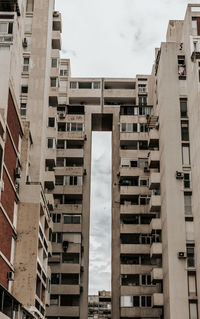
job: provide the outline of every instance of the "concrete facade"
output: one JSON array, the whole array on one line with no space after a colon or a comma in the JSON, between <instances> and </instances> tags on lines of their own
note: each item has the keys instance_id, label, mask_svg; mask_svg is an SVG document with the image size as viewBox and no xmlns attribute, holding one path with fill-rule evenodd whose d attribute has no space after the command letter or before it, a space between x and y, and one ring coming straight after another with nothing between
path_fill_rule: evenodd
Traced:
<instances>
[{"instance_id":1,"label":"concrete facade","mask_svg":"<svg viewBox=\"0 0 200 319\"><path fill-rule=\"evenodd\" d=\"M188 5L184 21L169 21L166 41L156 51L156 58L151 75L137 75L134 79L110 78L71 78L70 60L60 60L62 23L60 13L54 11L54 0L34 0L22 1L13 0L0 3L0 177L0 302L0 317L18 317L22 314L27 318L70 319L88 319L89 238L90 204L91 140L92 131L112 131L112 319L135 318L198 319L200 306L199 293L200 286L199 209L199 94L200 72L200 5Z\"/></svg>"}]
</instances>

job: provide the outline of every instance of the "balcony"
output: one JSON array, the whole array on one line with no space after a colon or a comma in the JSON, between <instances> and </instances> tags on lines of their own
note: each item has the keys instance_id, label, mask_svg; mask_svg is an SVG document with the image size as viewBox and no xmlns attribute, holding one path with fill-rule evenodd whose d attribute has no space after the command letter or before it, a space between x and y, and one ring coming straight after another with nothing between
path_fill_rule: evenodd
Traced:
<instances>
[{"instance_id":1,"label":"balcony","mask_svg":"<svg viewBox=\"0 0 200 319\"><path fill-rule=\"evenodd\" d=\"M147 287L141 286L136 286L130 284L126 286L122 286L120 287L121 293L121 295L128 296L132 295L133 296L139 294L144 294L142 295L156 293L157 290L158 292L158 288L155 286L145 286Z\"/></svg>"},{"instance_id":2,"label":"balcony","mask_svg":"<svg viewBox=\"0 0 200 319\"><path fill-rule=\"evenodd\" d=\"M162 310L160 309L145 308L133 307L128 307L126 308L121 308L121 317L134 318L149 318L147 317L156 318L160 318L162 314Z\"/></svg>"},{"instance_id":3,"label":"balcony","mask_svg":"<svg viewBox=\"0 0 200 319\"><path fill-rule=\"evenodd\" d=\"M153 171L150 175L149 184L149 188L152 189L159 189L160 187L160 173L153 173Z\"/></svg>"},{"instance_id":4,"label":"balcony","mask_svg":"<svg viewBox=\"0 0 200 319\"><path fill-rule=\"evenodd\" d=\"M80 272L80 266L79 264L63 263L61 264L57 264L51 265L51 269L53 273L69 273L73 274L75 273L79 274ZM51 259L53 257L52 255Z\"/></svg>"},{"instance_id":5,"label":"balcony","mask_svg":"<svg viewBox=\"0 0 200 319\"><path fill-rule=\"evenodd\" d=\"M152 270L152 265L148 265L134 264L121 264L120 269L120 273L123 274L133 274L146 273L150 273Z\"/></svg>"},{"instance_id":6,"label":"balcony","mask_svg":"<svg viewBox=\"0 0 200 319\"><path fill-rule=\"evenodd\" d=\"M19 1L17 0L8 0L6 1L1 1L0 4L0 12L17 12L17 15L20 16Z\"/></svg>"},{"instance_id":7,"label":"balcony","mask_svg":"<svg viewBox=\"0 0 200 319\"><path fill-rule=\"evenodd\" d=\"M142 233L147 234L149 233L149 225L142 225L126 224L121 224L120 227L120 233L123 234L128 234L133 233L135 234L140 233L138 234Z\"/></svg>"},{"instance_id":8,"label":"balcony","mask_svg":"<svg viewBox=\"0 0 200 319\"><path fill-rule=\"evenodd\" d=\"M61 49L61 35L60 31L57 31L53 30L52 33L52 49L62 50Z\"/></svg>"},{"instance_id":9,"label":"balcony","mask_svg":"<svg viewBox=\"0 0 200 319\"><path fill-rule=\"evenodd\" d=\"M150 255L151 257L160 256L162 255L162 243L152 243L150 251Z\"/></svg>"},{"instance_id":10,"label":"balcony","mask_svg":"<svg viewBox=\"0 0 200 319\"><path fill-rule=\"evenodd\" d=\"M131 140L139 141L148 140L148 133L144 132L143 133L133 132L120 132L120 140L125 141L125 140L129 140L133 141Z\"/></svg>"},{"instance_id":11,"label":"balcony","mask_svg":"<svg viewBox=\"0 0 200 319\"><path fill-rule=\"evenodd\" d=\"M66 314L70 317L79 317L80 311L78 306L51 306L47 308L47 314L45 315L50 316L66 316Z\"/></svg>"},{"instance_id":12,"label":"balcony","mask_svg":"<svg viewBox=\"0 0 200 319\"><path fill-rule=\"evenodd\" d=\"M52 194L45 194L47 202L48 208L51 212L52 211L54 210L54 199Z\"/></svg>"},{"instance_id":13,"label":"balcony","mask_svg":"<svg viewBox=\"0 0 200 319\"><path fill-rule=\"evenodd\" d=\"M161 219L159 218L154 218L151 220L150 227L150 232L153 230L161 230Z\"/></svg>"},{"instance_id":14,"label":"balcony","mask_svg":"<svg viewBox=\"0 0 200 319\"><path fill-rule=\"evenodd\" d=\"M162 293L154 293L152 297L152 306L157 308L158 307L163 307L164 305L164 298Z\"/></svg>"},{"instance_id":15,"label":"balcony","mask_svg":"<svg viewBox=\"0 0 200 319\"><path fill-rule=\"evenodd\" d=\"M120 205L120 214L145 214L149 213L149 206L147 205L132 205L128 203L130 202L126 202L124 205Z\"/></svg>"},{"instance_id":16,"label":"balcony","mask_svg":"<svg viewBox=\"0 0 200 319\"><path fill-rule=\"evenodd\" d=\"M151 272L151 278L154 283L155 281L155 283L160 281L163 280L163 269L161 268L153 268L153 270Z\"/></svg>"},{"instance_id":17,"label":"balcony","mask_svg":"<svg viewBox=\"0 0 200 319\"><path fill-rule=\"evenodd\" d=\"M65 138L63 139L78 140L76 139L80 140L84 140L85 138L85 132L81 131L68 132L62 131L58 131L58 139L62 139Z\"/></svg>"},{"instance_id":18,"label":"balcony","mask_svg":"<svg viewBox=\"0 0 200 319\"><path fill-rule=\"evenodd\" d=\"M44 178L44 185L46 189L50 190L54 189L55 185L55 178L54 171L45 171Z\"/></svg>"},{"instance_id":19,"label":"balcony","mask_svg":"<svg viewBox=\"0 0 200 319\"><path fill-rule=\"evenodd\" d=\"M81 224L65 224L55 223L53 228L54 232L59 232L72 233L70 232L75 233L81 233Z\"/></svg>"},{"instance_id":20,"label":"balcony","mask_svg":"<svg viewBox=\"0 0 200 319\"><path fill-rule=\"evenodd\" d=\"M150 208L150 212L160 212L161 208L161 196L159 195L152 195L150 200L149 207Z\"/></svg>"},{"instance_id":21,"label":"balcony","mask_svg":"<svg viewBox=\"0 0 200 319\"><path fill-rule=\"evenodd\" d=\"M120 186L120 194L123 195L139 195L137 194L144 195L151 195L151 193L148 189L148 187L131 186Z\"/></svg>"},{"instance_id":22,"label":"balcony","mask_svg":"<svg viewBox=\"0 0 200 319\"><path fill-rule=\"evenodd\" d=\"M55 204L55 211L58 212L63 212L63 211L67 213L76 214L81 214L82 212L82 205L80 204Z\"/></svg>"},{"instance_id":23,"label":"balcony","mask_svg":"<svg viewBox=\"0 0 200 319\"><path fill-rule=\"evenodd\" d=\"M149 254L150 252L150 245L138 244L121 244L121 248L120 253L123 254L133 254L131 253L138 254Z\"/></svg>"},{"instance_id":24,"label":"balcony","mask_svg":"<svg viewBox=\"0 0 200 319\"><path fill-rule=\"evenodd\" d=\"M46 156L45 154L46 160L46 165L47 167L51 167L51 168L55 167L56 163L56 149L54 148L47 148L46 151Z\"/></svg>"},{"instance_id":25,"label":"balcony","mask_svg":"<svg viewBox=\"0 0 200 319\"><path fill-rule=\"evenodd\" d=\"M66 294L75 295L79 295L80 293L80 286L78 285L63 285L59 284L61 285L51 285L51 293L54 294L63 294L68 295Z\"/></svg>"},{"instance_id":26,"label":"balcony","mask_svg":"<svg viewBox=\"0 0 200 319\"><path fill-rule=\"evenodd\" d=\"M78 147L77 149L73 148L75 149L57 149L57 157L62 157L77 158L75 157L83 158L84 154L84 153L83 149L79 149Z\"/></svg>"},{"instance_id":27,"label":"balcony","mask_svg":"<svg viewBox=\"0 0 200 319\"><path fill-rule=\"evenodd\" d=\"M58 106L58 88L50 88L49 93L49 106L56 107Z\"/></svg>"},{"instance_id":28,"label":"balcony","mask_svg":"<svg viewBox=\"0 0 200 319\"><path fill-rule=\"evenodd\" d=\"M149 148L157 148L159 145L159 133L157 129L151 129L149 132Z\"/></svg>"},{"instance_id":29,"label":"balcony","mask_svg":"<svg viewBox=\"0 0 200 319\"><path fill-rule=\"evenodd\" d=\"M152 168L157 168L158 170L160 161L160 156L159 151L151 151L149 157L149 167Z\"/></svg>"},{"instance_id":30,"label":"balcony","mask_svg":"<svg viewBox=\"0 0 200 319\"><path fill-rule=\"evenodd\" d=\"M80 196L83 192L83 186L73 185L66 185L68 186L62 185L64 186L57 185L54 190L54 194L63 194L61 193L68 194L73 195L73 194L75 195L80 194Z\"/></svg>"}]
</instances>

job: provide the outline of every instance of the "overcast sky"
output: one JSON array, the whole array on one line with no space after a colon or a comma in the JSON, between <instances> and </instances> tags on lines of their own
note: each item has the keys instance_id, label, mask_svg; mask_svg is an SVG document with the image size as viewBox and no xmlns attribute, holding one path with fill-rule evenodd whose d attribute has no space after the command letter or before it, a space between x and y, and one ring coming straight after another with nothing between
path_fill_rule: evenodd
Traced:
<instances>
[{"instance_id":1,"label":"overcast sky","mask_svg":"<svg viewBox=\"0 0 200 319\"><path fill-rule=\"evenodd\" d=\"M186 1L188 0L143 0L56 0L56 9L62 13L63 28L62 37L62 52L61 57L71 59L71 66L72 76L91 77L135 77L136 74L147 74L151 73L152 64L154 60L154 48L160 46L160 42L165 40L166 33L169 19L183 19L185 14L187 3L199 3L200 0ZM97 292L98 289L110 289L110 242L111 236L110 232L111 228L110 219L110 189L111 169L109 160L111 155L111 149L109 147L111 139L104 135L95 133L94 154L92 165L93 169L91 213L91 240L90 263L90 293Z\"/></svg>"},{"instance_id":2,"label":"overcast sky","mask_svg":"<svg viewBox=\"0 0 200 319\"><path fill-rule=\"evenodd\" d=\"M154 48L160 46L160 42L165 40L166 31L169 19L183 19L185 12L187 3L196 3L200 2L196 0L191 1L183 0L77 0L56 0L56 9L62 13L63 24L62 43L62 57L71 58L71 64L72 76L133 77L137 74L147 74L151 72L152 64L154 60Z\"/></svg>"}]
</instances>

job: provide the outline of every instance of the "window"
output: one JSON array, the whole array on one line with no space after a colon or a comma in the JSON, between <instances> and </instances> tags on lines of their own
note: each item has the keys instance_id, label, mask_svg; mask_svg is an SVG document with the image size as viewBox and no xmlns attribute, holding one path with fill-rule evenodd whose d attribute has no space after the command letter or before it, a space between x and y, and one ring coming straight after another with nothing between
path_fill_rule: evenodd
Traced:
<instances>
[{"instance_id":1,"label":"window","mask_svg":"<svg viewBox=\"0 0 200 319\"><path fill-rule=\"evenodd\" d=\"M55 233L57 232L53 232L52 235L52 242L59 243L63 242L62 241L62 233L60 232Z\"/></svg>"},{"instance_id":2,"label":"window","mask_svg":"<svg viewBox=\"0 0 200 319\"><path fill-rule=\"evenodd\" d=\"M14 201L14 205L13 220L13 225L16 229L17 225L17 220L18 210L18 206L16 202L17 201Z\"/></svg>"},{"instance_id":3,"label":"window","mask_svg":"<svg viewBox=\"0 0 200 319\"><path fill-rule=\"evenodd\" d=\"M140 132L148 132L149 131L146 123L142 123L138 124L140 125Z\"/></svg>"},{"instance_id":4,"label":"window","mask_svg":"<svg viewBox=\"0 0 200 319\"><path fill-rule=\"evenodd\" d=\"M189 141L189 122L187 121L181 121L181 137L182 141Z\"/></svg>"},{"instance_id":5,"label":"window","mask_svg":"<svg viewBox=\"0 0 200 319\"><path fill-rule=\"evenodd\" d=\"M151 307L151 296L141 296L141 307Z\"/></svg>"},{"instance_id":6,"label":"window","mask_svg":"<svg viewBox=\"0 0 200 319\"><path fill-rule=\"evenodd\" d=\"M60 175L56 175L58 176L55 176L55 185L63 185L64 180L64 176Z\"/></svg>"},{"instance_id":7,"label":"window","mask_svg":"<svg viewBox=\"0 0 200 319\"><path fill-rule=\"evenodd\" d=\"M147 274L149 275L144 274L146 275L141 275L141 285L150 286L152 284L151 281L151 275Z\"/></svg>"},{"instance_id":8,"label":"window","mask_svg":"<svg viewBox=\"0 0 200 319\"><path fill-rule=\"evenodd\" d=\"M190 173L184 173L184 188L190 188Z\"/></svg>"},{"instance_id":9,"label":"window","mask_svg":"<svg viewBox=\"0 0 200 319\"><path fill-rule=\"evenodd\" d=\"M196 274L194 273L188 273L188 289L189 295L193 294L195 295L197 294L196 285Z\"/></svg>"},{"instance_id":10,"label":"window","mask_svg":"<svg viewBox=\"0 0 200 319\"><path fill-rule=\"evenodd\" d=\"M142 176L140 179L140 186L145 187L143 186L148 186L148 178L143 178Z\"/></svg>"},{"instance_id":11,"label":"window","mask_svg":"<svg viewBox=\"0 0 200 319\"><path fill-rule=\"evenodd\" d=\"M145 84L138 84L138 92L141 93L146 93L147 91L147 85Z\"/></svg>"},{"instance_id":12,"label":"window","mask_svg":"<svg viewBox=\"0 0 200 319\"><path fill-rule=\"evenodd\" d=\"M138 167L144 169L142 168L148 167L148 159L146 158L139 158L138 161Z\"/></svg>"},{"instance_id":13,"label":"window","mask_svg":"<svg viewBox=\"0 0 200 319\"><path fill-rule=\"evenodd\" d=\"M150 200L150 197L146 195L141 195L140 198L140 205L148 205Z\"/></svg>"},{"instance_id":14,"label":"window","mask_svg":"<svg viewBox=\"0 0 200 319\"><path fill-rule=\"evenodd\" d=\"M138 96L138 104L141 105L147 105L147 97L145 96Z\"/></svg>"},{"instance_id":15,"label":"window","mask_svg":"<svg viewBox=\"0 0 200 319\"><path fill-rule=\"evenodd\" d=\"M10 258L10 262L13 266L14 259L15 245L15 240L12 236L11 249Z\"/></svg>"},{"instance_id":16,"label":"window","mask_svg":"<svg viewBox=\"0 0 200 319\"><path fill-rule=\"evenodd\" d=\"M139 150L147 150L148 148L148 141L139 141Z\"/></svg>"},{"instance_id":17,"label":"window","mask_svg":"<svg viewBox=\"0 0 200 319\"><path fill-rule=\"evenodd\" d=\"M122 123L121 126L121 130L119 131L124 132L136 132L138 131L137 124L138 123Z\"/></svg>"},{"instance_id":18,"label":"window","mask_svg":"<svg viewBox=\"0 0 200 319\"><path fill-rule=\"evenodd\" d=\"M58 59L56 58L52 58L51 61L51 67L53 68L57 68L58 66Z\"/></svg>"},{"instance_id":19,"label":"window","mask_svg":"<svg viewBox=\"0 0 200 319\"><path fill-rule=\"evenodd\" d=\"M70 88L72 89L76 89L77 87L77 82L70 82Z\"/></svg>"},{"instance_id":20,"label":"window","mask_svg":"<svg viewBox=\"0 0 200 319\"><path fill-rule=\"evenodd\" d=\"M65 165L65 158L56 158L56 166L59 167L64 167Z\"/></svg>"},{"instance_id":21,"label":"window","mask_svg":"<svg viewBox=\"0 0 200 319\"><path fill-rule=\"evenodd\" d=\"M193 221L187 221L185 222L186 230L186 240L191 241L195 240L194 239L194 225Z\"/></svg>"},{"instance_id":22,"label":"window","mask_svg":"<svg viewBox=\"0 0 200 319\"><path fill-rule=\"evenodd\" d=\"M55 127L55 118L50 117L49 119L48 117L48 127Z\"/></svg>"},{"instance_id":23,"label":"window","mask_svg":"<svg viewBox=\"0 0 200 319\"><path fill-rule=\"evenodd\" d=\"M52 219L54 223L60 223L61 221L61 214L57 214L53 213L52 215Z\"/></svg>"},{"instance_id":24,"label":"window","mask_svg":"<svg viewBox=\"0 0 200 319\"><path fill-rule=\"evenodd\" d=\"M195 267L195 249L193 244L187 244L187 266L188 268Z\"/></svg>"},{"instance_id":25,"label":"window","mask_svg":"<svg viewBox=\"0 0 200 319\"><path fill-rule=\"evenodd\" d=\"M13 32L13 23L5 22L0 22L0 34L12 34Z\"/></svg>"},{"instance_id":26,"label":"window","mask_svg":"<svg viewBox=\"0 0 200 319\"><path fill-rule=\"evenodd\" d=\"M27 108L26 110L27 104L25 103L21 103L20 106L20 112L21 116L26 116L26 114Z\"/></svg>"},{"instance_id":27,"label":"window","mask_svg":"<svg viewBox=\"0 0 200 319\"><path fill-rule=\"evenodd\" d=\"M50 297L50 305L58 305L59 303L59 295L55 295L51 294Z\"/></svg>"},{"instance_id":28,"label":"window","mask_svg":"<svg viewBox=\"0 0 200 319\"><path fill-rule=\"evenodd\" d=\"M66 124L67 130L68 131L83 131L84 125L83 127L83 123L66 123L67 125Z\"/></svg>"},{"instance_id":29,"label":"window","mask_svg":"<svg viewBox=\"0 0 200 319\"><path fill-rule=\"evenodd\" d=\"M57 149L64 149L65 147L65 140L57 140Z\"/></svg>"},{"instance_id":30,"label":"window","mask_svg":"<svg viewBox=\"0 0 200 319\"><path fill-rule=\"evenodd\" d=\"M61 69L60 72L60 76L67 76L67 69Z\"/></svg>"},{"instance_id":31,"label":"window","mask_svg":"<svg viewBox=\"0 0 200 319\"><path fill-rule=\"evenodd\" d=\"M55 148L55 138L48 138L47 141L47 147L50 148Z\"/></svg>"},{"instance_id":32,"label":"window","mask_svg":"<svg viewBox=\"0 0 200 319\"><path fill-rule=\"evenodd\" d=\"M22 85L21 88L21 93L26 94L28 93L28 85Z\"/></svg>"},{"instance_id":33,"label":"window","mask_svg":"<svg viewBox=\"0 0 200 319\"><path fill-rule=\"evenodd\" d=\"M132 307L133 305L133 297L131 296L121 296L121 307Z\"/></svg>"},{"instance_id":34,"label":"window","mask_svg":"<svg viewBox=\"0 0 200 319\"><path fill-rule=\"evenodd\" d=\"M82 176L65 176L65 185L76 185L81 186L82 184L82 178L83 180Z\"/></svg>"},{"instance_id":35,"label":"window","mask_svg":"<svg viewBox=\"0 0 200 319\"><path fill-rule=\"evenodd\" d=\"M57 77L51 77L50 80L50 86L53 87L57 87Z\"/></svg>"},{"instance_id":36,"label":"window","mask_svg":"<svg viewBox=\"0 0 200 319\"><path fill-rule=\"evenodd\" d=\"M186 67L185 60L185 56L178 56L178 71L179 79L185 79L186 77Z\"/></svg>"},{"instance_id":37,"label":"window","mask_svg":"<svg viewBox=\"0 0 200 319\"><path fill-rule=\"evenodd\" d=\"M184 213L187 215L191 215L192 213L192 193L190 192L184 192Z\"/></svg>"},{"instance_id":38,"label":"window","mask_svg":"<svg viewBox=\"0 0 200 319\"><path fill-rule=\"evenodd\" d=\"M26 12L33 12L34 8L34 0L27 0L26 7Z\"/></svg>"},{"instance_id":39,"label":"window","mask_svg":"<svg viewBox=\"0 0 200 319\"><path fill-rule=\"evenodd\" d=\"M190 149L189 144L182 144L182 161L183 165L190 165Z\"/></svg>"},{"instance_id":40,"label":"window","mask_svg":"<svg viewBox=\"0 0 200 319\"><path fill-rule=\"evenodd\" d=\"M64 215L64 224L81 224L81 215Z\"/></svg>"},{"instance_id":41,"label":"window","mask_svg":"<svg viewBox=\"0 0 200 319\"><path fill-rule=\"evenodd\" d=\"M63 253L62 256L62 262L64 263L75 264L79 264L79 254L77 253Z\"/></svg>"},{"instance_id":42,"label":"window","mask_svg":"<svg viewBox=\"0 0 200 319\"><path fill-rule=\"evenodd\" d=\"M93 89L100 89L100 82L93 82Z\"/></svg>"},{"instance_id":43,"label":"window","mask_svg":"<svg viewBox=\"0 0 200 319\"><path fill-rule=\"evenodd\" d=\"M190 301L189 303L189 307L190 319L198 319L198 307L196 302L194 302Z\"/></svg>"},{"instance_id":44,"label":"window","mask_svg":"<svg viewBox=\"0 0 200 319\"><path fill-rule=\"evenodd\" d=\"M24 57L23 60L23 72L29 72L29 64L30 58L28 57Z\"/></svg>"},{"instance_id":45,"label":"window","mask_svg":"<svg viewBox=\"0 0 200 319\"><path fill-rule=\"evenodd\" d=\"M187 98L180 98L180 112L181 118L183 118L187 117Z\"/></svg>"},{"instance_id":46,"label":"window","mask_svg":"<svg viewBox=\"0 0 200 319\"><path fill-rule=\"evenodd\" d=\"M59 274L57 273L52 273L51 276L51 284L59 284Z\"/></svg>"}]
</instances>

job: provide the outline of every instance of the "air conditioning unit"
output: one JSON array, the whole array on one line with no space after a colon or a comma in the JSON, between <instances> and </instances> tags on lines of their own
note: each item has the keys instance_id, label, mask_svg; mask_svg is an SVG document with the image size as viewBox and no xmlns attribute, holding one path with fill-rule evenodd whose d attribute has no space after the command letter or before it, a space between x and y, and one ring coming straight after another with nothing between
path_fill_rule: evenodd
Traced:
<instances>
[{"instance_id":1,"label":"air conditioning unit","mask_svg":"<svg viewBox=\"0 0 200 319\"><path fill-rule=\"evenodd\" d=\"M53 17L59 17L59 12L58 11L54 11L53 13Z\"/></svg>"},{"instance_id":2,"label":"air conditioning unit","mask_svg":"<svg viewBox=\"0 0 200 319\"><path fill-rule=\"evenodd\" d=\"M178 252L178 258L181 259L185 259L186 257L186 252L180 251L182 252Z\"/></svg>"},{"instance_id":3,"label":"air conditioning unit","mask_svg":"<svg viewBox=\"0 0 200 319\"><path fill-rule=\"evenodd\" d=\"M176 171L176 179L183 179L184 177L184 176L183 172Z\"/></svg>"},{"instance_id":4,"label":"air conditioning unit","mask_svg":"<svg viewBox=\"0 0 200 319\"><path fill-rule=\"evenodd\" d=\"M23 48L27 48L28 46L27 39L25 37L22 43Z\"/></svg>"},{"instance_id":5,"label":"air conditioning unit","mask_svg":"<svg viewBox=\"0 0 200 319\"><path fill-rule=\"evenodd\" d=\"M14 272L11 271L7 273L7 278L9 281L13 281L14 279Z\"/></svg>"},{"instance_id":6,"label":"air conditioning unit","mask_svg":"<svg viewBox=\"0 0 200 319\"><path fill-rule=\"evenodd\" d=\"M20 167L17 167L14 172L14 175L15 179L18 178L22 177L21 176L21 171Z\"/></svg>"},{"instance_id":7,"label":"air conditioning unit","mask_svg":"<svg viewBox=\"0 0 200 319\"><path fill-rule=\"evenodd\" d=\"M66 118L65 117L65 113L64 112L60 112L59 114L59 118L62 119Z\"/></svg>"}]
</instances>

